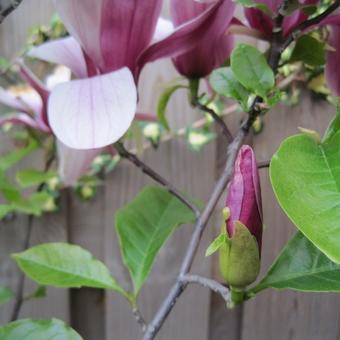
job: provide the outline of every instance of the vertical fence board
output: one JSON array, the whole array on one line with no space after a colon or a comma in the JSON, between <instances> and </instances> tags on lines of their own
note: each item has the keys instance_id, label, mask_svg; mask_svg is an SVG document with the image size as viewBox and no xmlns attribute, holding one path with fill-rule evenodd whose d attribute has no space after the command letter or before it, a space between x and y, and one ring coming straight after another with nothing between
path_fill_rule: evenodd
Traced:
<instances>
[{"instance_id":1,"label":"vertical fence board","mask_svg":"<svg viewBox=\"0 0 340 340\"><path fill-rule=\"evenodd\" d=\"M74 194L69 193L69 211L68 216L69 238L69 242L79 245L92 253L97 258L103 261L104 257L104 216L105 202L104 187L99 187L95 197L88 201L83 201ZM71 326L81 334L85 340L89 340L104 339L105 321L105 294L104 290L83 288L79 289L74 289L70 291L71 321Z\"/></svg>"},{"instance_id":2,"label":"vertical fence board","mask_svg":"<svg viewBox=\"0 0 340 340\"><path fill-rule=\"evenodd\" d=\"M340 294L313 294L268 290L258 295L254 301L249 301L244 307L242 336L243 340L251 339L256 340L270 339L291 340L305 340L338 339L340 315ZM330 120L335 113L335 109L324 102L315 102L306 94L298 106L293 108L282 106L273 110L266 118L264 132L254 138L254 144L258 160L265 160L270 158L285 137L298 132L296 127L301 126L317 130L322 134ZM261 176L263 192L264 222L267 227L264 232L262 276L268 268L270 264L278 254L287 240L293 235L296 229L284 214L278 204L272 191L267 170L261 170Z\"/></svg>"}]
</instances>

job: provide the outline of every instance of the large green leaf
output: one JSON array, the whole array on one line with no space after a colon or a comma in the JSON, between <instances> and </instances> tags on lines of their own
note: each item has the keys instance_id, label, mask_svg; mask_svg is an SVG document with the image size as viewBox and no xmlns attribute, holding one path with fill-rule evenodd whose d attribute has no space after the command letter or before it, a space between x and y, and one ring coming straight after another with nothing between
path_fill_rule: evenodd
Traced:
<instances>
[{"instance_id":1,"label":"large green leaf","mask_svg":"<svg viewBox=\"0 0 340 340\"><path fill-rule=\"evenodd\" d=\"M115 219L116 228L119 238L120 246L123 260L131 275L134 285L135 296L137 295L148 275L152 267L154 261L161 247L179 224L187 223L193 221L195 217L192 211L175 197L165 190L158 187L149 186L139 193L134 200L124 207L117 211Z\"/></svg>"},{"instance_id":2,"label":"large green leaf","mask_svg":"<svg viewBox=\"0 0 340 340\"><path fill-rule=\"evenodd\" d=\"M224 67L214 70L210 77L210 83L212 87L217 93L226 97L233 98L240 102L243 109L247 110L247 104L250 93L247 90L235 77L230 67Z\"/></svg>"},{"instance_id":3,"label":"large green leaf","mask_svg":"<svg viewBox=\"0 0 340 340\"><path fill-rule=\"evenodd\" d=\"M290 137L284 141L272 159L270 166L270 175L273 188L279 203L288 216L310 241L335 262L340 263L340 166L340 131L327 142L320 144L308 135L303 134Z\"/></svg>"},{"instance_id":4,"label":"large green leaf","mask_svg":"<svg viewBox=\"0 0 340 340\"><path fill-rule=\"evenodd\" d=\"M289 242L270 269L264 279L254 288L250 291L256 293L270 287L280 289L290 289L302 291L329 292L340 291L340 265L333 262L317 248L299 231L293 239Z\"/></svg>"},{"instance_id":5,"label":"large green leaf","mask_svg":"<svg viewBox=\"0 0 340 340\"><path fill-rule=\"evenodd\" d=\"M231 68L233 73L239 82L246 88L253 91L260 96L265 97L275 84L275 78L273 72L262 53L252 46L244 44L239 44L233 51L231 55Z\"/></svg>"},{"instance_id":6,"label":"large green leaf","mask_svg":"<svg viewBox=\"0 0 340 340\"><path fill-rule=\"evenodd\" d=\"M45 340L49 339L58 340L81 340L82 338L78 333L61 321L56 319L48 320L41 320L23 319L5 325L0 328L0 340Z\"/></svg>"},{"instance_id":7,"label":"large green leaf","mask_svg":"<svg viewBox=\"0 0 340 340\"><path fill-rule=\"evenodd\" d=\"M14 254L13 256L19 266L24 273L40 285L48 285L57 287L74 288L79 288L83 286L97 288L107 288L115 290L125 295L123 291L113 278L105 265L96 259L87 251L78 246L64 243L48 243L33 247L21 253Z\"/></svg>"}]
</instances>

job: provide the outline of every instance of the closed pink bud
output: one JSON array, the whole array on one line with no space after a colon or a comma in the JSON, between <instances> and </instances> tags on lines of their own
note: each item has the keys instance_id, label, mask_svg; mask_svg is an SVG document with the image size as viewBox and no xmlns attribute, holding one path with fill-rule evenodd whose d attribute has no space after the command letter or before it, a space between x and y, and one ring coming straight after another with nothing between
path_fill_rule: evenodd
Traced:
<instances>
[{"instance_id":1,"label":"closed pink bud","mask_svg":"<svg viewBox=\"0 0 340 340\"><path fill-rule=\"evenodd\" d=\"M226 205L230 210L230 218L226 221L227 227L227 232L230 238L233 237L235 230L235 221L240 221L257 240L259 252L261 252L263 221L261 194L259 175L254 152L250 146L245 145L240 148L235 164L234 174L228 188L228 193L226 201Z\"/></svg>"}]
</instances>

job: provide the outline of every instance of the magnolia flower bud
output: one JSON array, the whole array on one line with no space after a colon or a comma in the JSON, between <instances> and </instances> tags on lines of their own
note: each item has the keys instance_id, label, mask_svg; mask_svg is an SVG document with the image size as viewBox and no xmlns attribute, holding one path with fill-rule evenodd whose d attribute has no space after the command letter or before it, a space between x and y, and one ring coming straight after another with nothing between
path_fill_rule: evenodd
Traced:
<instances>
[{"instance_id":1,"label":"magnolia flower bud","mask_svg":"<svg viewBox=\"0 0 340 340\"><path fill-rule=\"evenodd\" d=\"M259 176L254 153L250 146L245 145L240 149L235 164L234 174L228 188L228 192L226 204L230 212L230 216L226 221L225 227L228 238L226 243L220 249L220 266L221 272L225 280L232 286L238 288L243 288L253 282L256 278L259 272L263 222L262 221L262 208Z\"/></svg>"}]
</instances>

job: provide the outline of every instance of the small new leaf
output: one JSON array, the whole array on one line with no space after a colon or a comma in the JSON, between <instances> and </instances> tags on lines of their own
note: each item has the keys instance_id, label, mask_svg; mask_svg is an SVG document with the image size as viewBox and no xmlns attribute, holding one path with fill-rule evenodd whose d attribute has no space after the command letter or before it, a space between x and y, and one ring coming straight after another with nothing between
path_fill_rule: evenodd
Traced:
<instances>
[{"instance_id":1,"label":"small new leaf","mask_svg":"<svg viewBox=\"0 0 340 340\"><path fill-rule=\"evenodd\" d=\"M275 81L273 70L271 69L262 53L252 46L244 44L239 44L233 51L231 55L231 69L236 78L244 87L262 97L266 97L270 90L274 87Z\"/></svg>"},{"instance_id":2,"label":"small new leaf","mask_svg":"<svg viewBox=\"0 0 340 340\"><path fill-rule=\"evenodd\" d=\"M162 94L159 99L157 110L157 115L160 122L167 130L171 130L170 129L167 118L166 117L166 109L169 101L171 97L177 90L182 88L186 88L186 86L182 85L175 85L170 87L165 89L165 90Z\"/></svg>"},{"instance_id":3,"label":"small new leaf","mask_svg":"<svg viewBox=\"0 0 340 340\"><path fill-rule=\"evenodd\" d=\"M227 233L222 233L210 244L205 253L206 258L207 257L213 254L217 251L227 242L228 242L228 238L226 234Z\"/></svg>"},{"instance_id":4,"label":"small new leaf","mask_svg":"<svg viewBox=\"0 0 340 340\"><path fill-rule=\"evenodd\" d=\"M292 53L290 60L292 62L298 61L302 61L307 64L314 66L324 65L326 60L325 57L325 48L324 43L321 42L309 35L304 35L298 40Z\"/></svg>"},{"instance_id":5,"label":"small new leaf","mask_svg":"<svg viewBox=\"0 0 340 340\"><path fill-rule=\"evenodd\" d=\"M56 172L52 171L50 171L46 172L33 169L27 169L19 171L16 174L16 178L19 184L23 187L28 187L41 184L57 176Z\"/></svg>"},{"instance_id":6,"label":"small new leaf","mask_svg":"<svg viewBox=\"0 0 340 340\"><path fill-rule=\"evenodd\" d=\"M219 94L228 98L233 98L237 100L241 104L242 108L246 111L248 110L248 99L250 95L249 91L236 79L230 67L224 67L216 70L211 74L210 79L210 83L215 92Z\"/></svg>"}]
</instances>

